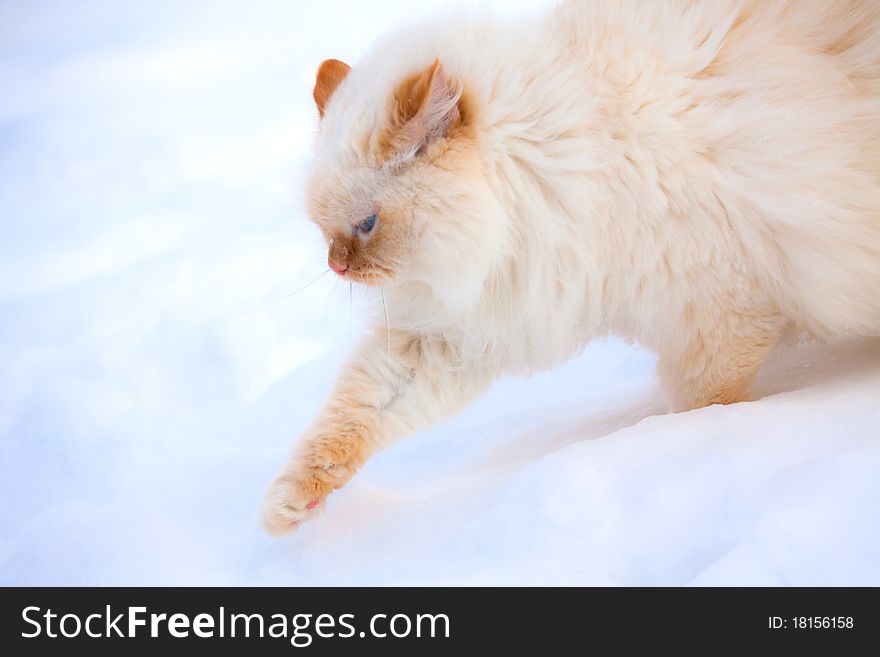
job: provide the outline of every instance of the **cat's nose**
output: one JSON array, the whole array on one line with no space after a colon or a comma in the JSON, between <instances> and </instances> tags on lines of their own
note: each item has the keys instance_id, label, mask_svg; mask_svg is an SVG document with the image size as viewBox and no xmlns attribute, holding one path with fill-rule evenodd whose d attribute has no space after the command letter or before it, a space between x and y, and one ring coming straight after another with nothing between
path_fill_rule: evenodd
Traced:
<instances>
[{"instance_id":1,"label":"cat's nose","mask_svg":"<svg viewBox=\"0 0 880 657\"><path fill-rule=\"evenodd\" d=\"M348 269L348 264L341 264L337 262L330 256L328 256L328 265L336 274L343 277Z\"/></svg>"}]
</instances>

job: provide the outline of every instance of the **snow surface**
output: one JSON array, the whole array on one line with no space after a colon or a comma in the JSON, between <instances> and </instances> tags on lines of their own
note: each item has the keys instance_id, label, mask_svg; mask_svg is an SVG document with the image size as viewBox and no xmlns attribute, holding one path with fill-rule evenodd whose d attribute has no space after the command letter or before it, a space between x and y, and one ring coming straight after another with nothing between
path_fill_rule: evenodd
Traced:
<instances>
[{"instance_id":1,"label":"snow surface","mask_svg":"<svg viewBox=\"0 0 880 657\"><path fill-rule=\"evenodd\" d=\"M597 343L561 370L528 380L502 380L481 400L444 425L400 442L368 464L346 489L331 496L326 512L286 540L269 539L256 524L260 497L324 398L357 333L368 291L350 291L327 276L302 289L325 266L322 242L301 211L302 169L317 121L309 94L316 65L328 56L354 61L375 38L394 26L466 3L462 0L359 2L36 2L0 4L0 492L0 584L880 584L880 341L785 346L762 373L756 402L669 416L655 377L653 355L616 341ZM535 10L533 1L490 3L503 15Z\"/></svg>"}]
</instances>

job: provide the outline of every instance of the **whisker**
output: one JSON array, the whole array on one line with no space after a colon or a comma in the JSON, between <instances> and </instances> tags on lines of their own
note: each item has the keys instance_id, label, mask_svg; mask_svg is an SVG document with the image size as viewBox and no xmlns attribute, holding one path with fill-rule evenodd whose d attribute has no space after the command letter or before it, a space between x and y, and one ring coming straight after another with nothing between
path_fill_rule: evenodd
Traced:
<instances>
[{"instance_id":1,"label":"whisker","mask_svg":"<svg viewBox=\"0 0 880 657\"><path fill-rule=\"evenodd\" d=\"M332 301L336 291L339 285L339 280L338 278L334 281L334 285L329 295L324 303L324 309L326 313Z\"/></svg>"},{"instance_id":2,"label":"whisker","mask_svg":"<svg viewBox=\"0 0 880 657\"><path fill-rule=\"evenodd\" d=\"M308 282L304 285L293 292L289 294L273 299L273 301L278 301L298 294L316 282L325 275L330 272L329 268L315 276Z\"/></svg>"},{"instance_id":3,"label":"whisker","mask_svg":"<svg viewBox=\"0 0 880 657\"><path fill-rule=\"evenodd\" d=\"M353 284L350 281L349 286L349 342L351 343L353 336L353 330L352 307Z\"/></svg>"},{"instance_id":4,"label":"whisker","mask_svg":"<svg viewBox=\"0 0 880 657\"><path fill-rule=\"evenodd\" d=\"M381 296L385 321L386 331L387 362L389 370L391 369L391 343L389 319L386 302L385 299L384 290L380 288L380 292Z\"/></svg>"},{"instance_id":5,"label":"whisker","mask_svg":"<svg viewBox=\"0 0 880 657\"><path fill-rule=\"evenodd\" d=\"M315 307L315 312L320 311L320 314L322 322L326 322L332 307L332 302L339 285L339 280L337 277L329 293L320 305Z\"/></svg>"}]
</instances>

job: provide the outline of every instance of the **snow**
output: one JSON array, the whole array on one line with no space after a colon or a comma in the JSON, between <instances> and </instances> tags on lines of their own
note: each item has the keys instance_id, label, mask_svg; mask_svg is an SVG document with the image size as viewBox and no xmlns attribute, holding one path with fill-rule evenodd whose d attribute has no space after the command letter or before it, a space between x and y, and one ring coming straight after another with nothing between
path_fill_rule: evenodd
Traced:
<instances>
[{"instance_id":1,"label":"snow","mask_svg":"<svg viewBox=\"0 0 880 657\"><path fill-rule=\"evenodd\" d=\"M325 268L322 243L301 209L302 174L316 120L309 93L318 61L332 55L353 62L375 38L398 24L464 5L464 0L353 2L117 3L107 0L60 3L43 0L0 5L0 343L0 584L140 584L484 584L735 585L880 584L880 341L785 345L761 374L752 403L667 415L650 353L614 340L597 343L565 367L529 380L501 380L485 397L447 423L398 443L371 461L347 488L331 496L326 512L285 540L267 538L256 522L261 495L320 405L358 332L369 292L349 289L326 275L305 286ZM488 3L504 15L536 10L524 1Z\"/></svg>"}]
</instances>

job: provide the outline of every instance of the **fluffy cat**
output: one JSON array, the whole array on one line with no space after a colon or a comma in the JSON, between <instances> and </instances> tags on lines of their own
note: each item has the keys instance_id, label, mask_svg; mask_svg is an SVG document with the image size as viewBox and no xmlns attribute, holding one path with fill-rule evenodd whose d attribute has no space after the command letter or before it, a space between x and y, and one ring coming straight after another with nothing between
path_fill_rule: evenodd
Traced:
<instances>
[{"instance_id":1,"label":"fluffy cat","mask_svg":"<svg viewBox=\"0 0 880 657\"><path fill-rule=\"evenodd\" d=\"M501 374L524 374L558 365L595 337L612 334L636 341L658 353L658 372L675 411L746 400L754 373L783 332L793 327L819 337L880 334L880 4L874 1L587 1L567 1L536 21L513 23L492 21L435 22L388 37L353 69L334 59L322 63L313 92L321 118L306 200L310 215L328 241L330 267L346 280L382 288L390 331L381 312L340 376L331 397L266 495L264 523L272 532L286 532L308 517L375 452L395 439L438 422L463 407Z\"/></svg>"}]
</instances>

